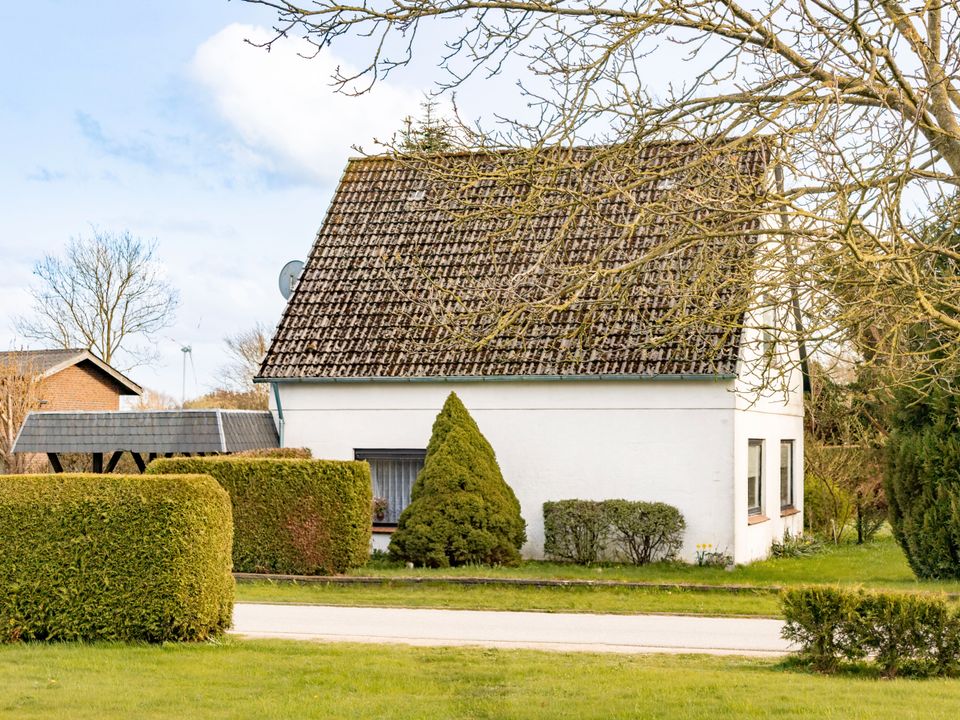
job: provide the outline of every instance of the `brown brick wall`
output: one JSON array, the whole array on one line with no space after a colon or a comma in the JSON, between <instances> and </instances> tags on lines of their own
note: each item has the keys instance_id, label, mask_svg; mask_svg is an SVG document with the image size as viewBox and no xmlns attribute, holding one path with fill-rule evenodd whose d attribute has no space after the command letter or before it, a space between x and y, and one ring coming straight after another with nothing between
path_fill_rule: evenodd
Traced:
<instances>
[{"instance_id":1,"label":"brown brick wall","mask_svg":"<svg viewBox=\"0 0 960 720\"><path fill-rule=\"evenodd\" d=\"M119 409L119 390L118 385L89 363L84 362L65 369L43 380L40 387L41 397L44 402L40 409L44 411L61 411L76 410L99 411L115 411Z\"/></svg>"}]
</instances>

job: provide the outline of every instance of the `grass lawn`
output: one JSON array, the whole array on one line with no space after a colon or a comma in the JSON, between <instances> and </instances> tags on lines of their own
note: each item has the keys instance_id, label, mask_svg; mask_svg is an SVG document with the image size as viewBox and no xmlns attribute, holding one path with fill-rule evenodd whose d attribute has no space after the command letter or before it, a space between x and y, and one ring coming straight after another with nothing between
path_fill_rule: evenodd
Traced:
<instances>
[{"instance_id":1,"label":"grass lawn","mask_svg":"<svg viewBox=\"0 0 960 720\"><path fill-rule=\"evenodd\" d=\"M926 720L955 718L960 704L960 680L881 680L858 677L822 677L788 669L775 661L697 656L619 656L469 649L449 649L230 640L218 645L123 646L115 645L37 645L0 647L0 718L57 718L110 720L116 718L394 718L684 718L718 720L729 718L833 718L874 720L922 717Z\"/></svg>"},{"instance_id":2,"label":"grass lawn","mask_svg":"<svg viewBox=\"0 0 960 720\"><path fill-rule=\"evenodd\" d=\"M516 568L471 566L439 570L423 569L409 569L399 564L376 560L354 571L354 575L392 577L470 576L484 577L614 580L721 585L731 584L768 586L804 583L842 584L857 584L873 588L945 591L960 593L960 582L918 582L907 564L902 552L891 536L887 534L861 547L851 543L828 547L822 552L811 557L775 559L737 567L730 572L720 568L704 568L682 563L658 563L646 566L628 566L586 567L567 564L529 561Z\"/></svg>"},{"instance_id":3,"label":"grass lawn","mask_svg":"<svg viewBox=\"0 0 960 720\"><path fill-rule=\"evenodd\" d=\"M773 586L820 583L859 585L867 588L960 593L959 582L917 582L894 540L889 535L864 546L849 544L833 547L811 557L768 560L729 571L675 564L661 564L644 567L621 566L592 568L531 561L518 568L467 567L443 570L409 569L379 560L355 572L392 579L410 577L429 578L467 576L476 577L622 580L710 585L746 585L758 587L756 592L731 592L604 587L464 586L425 582L421 584L341 585L322 583L238 582L238 600L265 602L285 602L369 606L624 613L663 612L714 615L748 615L775 616L780 613L777 595L761 588Z\"/></svg>"},{"instance_id":4,"label":"grass lawn","mask_svg":"<svg viewBox=\"0 0 960 720\"><path fill-rule=\"evenodd\" d=\"M737 593L636 589L632 588L582 587L468 586L437 583L426 583L414 585L389 583L381 585L340 585L325 583L307 583L256 581L237 581L237 600L242 601L382 607L414 607L498 610L520 610L554 612L624 613L679 613L705 615L738 615L777 616L779 612L778 595L765 591Z\"/></svg>"}]
</instances>

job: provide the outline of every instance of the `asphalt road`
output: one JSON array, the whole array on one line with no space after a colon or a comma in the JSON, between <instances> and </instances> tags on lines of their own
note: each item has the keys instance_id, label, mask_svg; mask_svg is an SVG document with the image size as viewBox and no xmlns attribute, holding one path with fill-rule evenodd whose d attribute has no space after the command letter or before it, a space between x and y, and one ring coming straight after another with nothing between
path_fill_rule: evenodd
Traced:
<instances>
[{"instance_id":1,"label":"asphalt road","mask_svg":"<svg viewBox=\"0 0 960 720\"><path fill-rule=\"evenodd\" d=\"M779 636L783 623L779 620L755 618L725 618L669 615L620 615L348 607L307 605L236 603L233 633L250 637L342 642L405 644L420 646L472 646L570 651L626 653L700 653L725 655L780 656L790 651L790 644Z\"/></svg>"}]
</instances>

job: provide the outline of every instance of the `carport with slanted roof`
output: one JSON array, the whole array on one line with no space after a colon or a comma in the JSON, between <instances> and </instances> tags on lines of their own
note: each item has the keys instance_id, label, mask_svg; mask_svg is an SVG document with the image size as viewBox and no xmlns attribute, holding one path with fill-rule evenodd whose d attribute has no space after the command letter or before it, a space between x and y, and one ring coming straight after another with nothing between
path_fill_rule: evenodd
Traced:
<instances>
[{"instance_id":1,"label":"carport with slanted roof","mask_svg":"<svg viewBox=\"0 0 960 720\"><path fill-rule=\"evenodd\" d=\"M96 473L112 472L125 451L130 453L140 472L156 457L226 454L248 450L279 447L279 440L272 414L266 411L252 411L208 409L198 410L90 412L31 412L27 417L14 443L13 453L46 453L54 472L64 472L59 457L61 453L91 454L91 470Z\"/></svg>"}]
</instances>

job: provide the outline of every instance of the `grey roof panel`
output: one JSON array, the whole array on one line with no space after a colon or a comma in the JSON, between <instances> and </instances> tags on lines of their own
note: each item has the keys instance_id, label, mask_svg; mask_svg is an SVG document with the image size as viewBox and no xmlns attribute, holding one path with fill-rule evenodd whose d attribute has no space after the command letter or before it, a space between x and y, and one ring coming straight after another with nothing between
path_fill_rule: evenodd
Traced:
<instances>
[{"instance_id":1,"label":"grey roof panel","mask_svg":"<svg viewBox=\"0 0 960 720\"><path fill-rule=\"evenodd\" d=\"M101 412L32 412L27 416L13 448L14 452L48 453L77 452L84 453L126 451L163 454L169 453L230 452L248 449L278 447L278 438L272 415L267 411L179 410L175 411Z\"/></svg>"}]
</instances>

